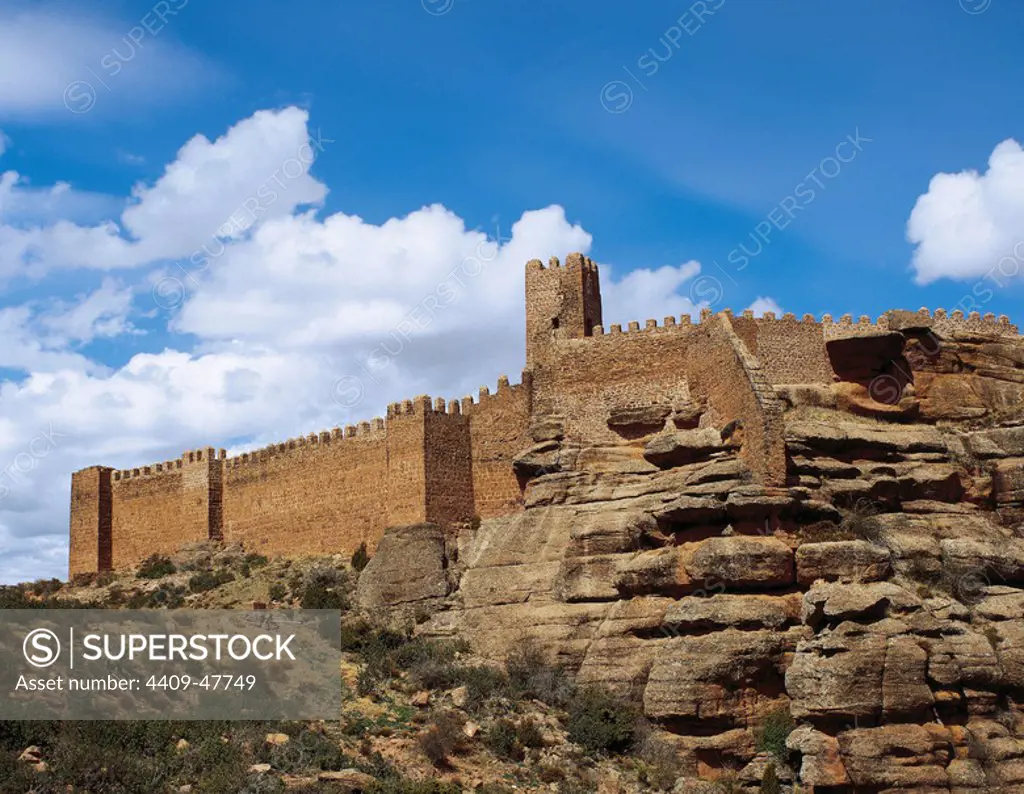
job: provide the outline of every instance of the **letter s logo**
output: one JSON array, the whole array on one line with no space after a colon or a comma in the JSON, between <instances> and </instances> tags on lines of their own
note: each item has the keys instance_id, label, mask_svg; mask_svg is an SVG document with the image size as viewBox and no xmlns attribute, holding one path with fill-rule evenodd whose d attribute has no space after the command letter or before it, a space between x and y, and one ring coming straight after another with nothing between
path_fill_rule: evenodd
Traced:
<instances>
[{"instance_id":1,"label":"letter s logo","mask_svg":"<svg viewBox=\"0 0 1024 794\"><path fill-rule=\"evenodd\" d=\"M48 667L56 661L60 653L60 642L56 634L51 629L34 629L26 635L23 644L23 652L27 661L35 667Z\"/></svg>"}]
</instances>

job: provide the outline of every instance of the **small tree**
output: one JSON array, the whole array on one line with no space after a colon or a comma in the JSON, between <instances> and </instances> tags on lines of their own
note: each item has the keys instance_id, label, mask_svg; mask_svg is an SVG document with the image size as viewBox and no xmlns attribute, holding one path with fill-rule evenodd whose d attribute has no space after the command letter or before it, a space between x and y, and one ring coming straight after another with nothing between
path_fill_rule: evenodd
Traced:
<instances>
[{"instance_id":1,"label":"small tree","mask_svg":"<svg viewBox=\"0 0 1024 794\"><path fill-rule=\"evenodd\" d=\"M355 571L360 572L366 567L370 559L367 549L366 543L362 542L352 555L351 562L351 566Z\"/></svg>"}]
</instances>

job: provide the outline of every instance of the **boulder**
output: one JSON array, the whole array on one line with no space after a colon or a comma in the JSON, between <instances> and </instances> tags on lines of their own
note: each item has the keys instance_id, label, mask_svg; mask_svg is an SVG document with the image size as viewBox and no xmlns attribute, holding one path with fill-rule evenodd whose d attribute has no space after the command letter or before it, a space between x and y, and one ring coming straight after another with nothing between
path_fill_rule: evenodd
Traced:
<instances>
[{"instance_id":1,"label":"boulder","mask_svg":"<svg viewBox=\"0 0 1024 794\"><path fill-rule=\"evenodd\" d=\"M671 406L662 404L655 405L620 407L611 409L607 422L609 428L617 432L632 434L642 434L655 432L663 428L666 420L672 412Z\"/></svg>"},{"instance_id":2,"label":"boulder","mask_svg":"<svg viewBox=\"0 0 1024 794\"><path fill-rule=\"evenodd\" d=\"M730 588L745 588L754 587L769 588L790 586L795 582L793 553L789 546L774 538L741 536L711 538L700 543L689 559L684 563L690 579L706 583L716 582Z\"/></svg>"},{"instance_id":3,"label":"boulder","mask_svg":"<svg viewBox=\"0 0 1024 794\"><path fill-rule=\"evenodd\" d=\"M568 557L562 560L553 585L554 594L559 600L568 602L589 601L613 601L618 599L619 591L616 585L616 575L622 555L610 554L584 557Z\"/></svg>"},{"instance_id":4,"label":"boulder","mask_svg":"<svg viewBox=\"0 0 1024 794\"><path fill-rule=\"evenodd\" d=\"M532 421L529 428L529 433L532 440L538 443L553 441L561 441L564 437L564 417L552 414L538 414Z\"/></svg>"},{"instance_id":5,"label":"boulder","mask_svg":"<svg viewBox=\"0 0 1024 794\"><path fill-rule=\"evenodd\" d=\"M513 470L520 476L528 478L536 477L546 474L562 471L564 463L562 446L560 442L555 440L549 440L538 443L519 453L513 459Z\"/></svg>"},{"instance_id":6,"label":"boulder","mask_svg":"<svg viewBox=\"0 0 1024 794\"><path fill-rule=\"evenodd\" d=\"M836 738L819 731L808 725L801 725L793 730L786 739L786 748L801 755L800 781L805 785L819 787L829 787L848 786L849 779L840 756L839 744Z\"/></svg>"},{"instance_id":7,"label":"boulder","mask_svg":"<svg viewBox=\"0 0 1024 794\"><path fill-rule=\"evenodd\" d=\"M832 722L836 721L875 720L880 717L883 707L882 683L888 639L883 634L852 630L823 633L799 645L785 676L786 690L791 699L791 712L794 718L801 720Z\"/></svg>"},{"instance_id":8,"label":"boulder","mask_svg":"<svg viewBox=\"0 0 1024 794\"><path fill-rule=\"evenodd\" d=\"M859 584L835 583L817 583L803 597L802 619L805 624L817 627L824 625L837 625L845 621L872 622L888 617L892 613L907 612L922 608L922 600L907 590L891 582L874 582Z\"/></svg>"},{"instance_id":9,"label":"boulder","mask_svg":"<svg viewBox=\"0 0 1024 794\"><path fill-rule=\"evenodd\" d=\"M649 462L661 468L670 468L705 459L712 454L726 449L719 432L713 428L682 430L659 434L645 445L643 456Z\"/></svg>"},{"instance_id":10,"label":"boulder","mask_svg":"<svg viewBox=\"0 0 1024 794\"><path fill-rule=\"evenodd\" d=\"M844 337L833 338L826 341L826 350L833 370L841 381L866 382L879 375L887 373L891 369L894 362L902 362L905 337L900 333L895 331L889 332L880 330L866 333L859 329Z\"/></svg>"},{"instance_id":11,"label":"boulder","mask_svg":"<svg viewBox=\"0 0 1024 794\"><path fill-rule=\"evenodd\" d=\"M717 593L707 597L687 596L671 603L664 617L665 626L674 633L685 634L703 633L731 628L743 630L770 629L782 629L799 622L801 596L797 593L783 596L743 595Z\"/></svg>"},{"instance_id":12,"label":"boulder","mask_svg":"<svg viewBox=\"0 0 1024 794\"><path fill-rule=\"evenodd\" d=\"M373 556L360 575L356 591L356 602L365 610L442 598L449 592L444 532L437 524L424 523L389 528L382 537Z\"/></svg>"},{"instance_id":13,"label":"boulder","mask_svg":"<svg viewBox=\"0 0 1024 794\"><path fill-rule=\"evenodd\" d=\"M655 657L643 696L644 711L650 718L704 722L722 729L742 725L751 703L763 700L767 709L777 705L774 694L781 685L785 655L796 640L785 633L773 631L738 631L730 629L708 635L676 638L667 641Z\"/></svg>"},{"instance_id":14,"label":"boulder","mask_svg":"<svg viewBox=\"0 0 1024 794\"><path fill-rule=\"evenodd\" d=\"M671 420L677 429L692 429L698 427L704 408L699 404L691 402L686 402L674 406L671 417Z\"/></svg>"},{"instance_id":15,"label":"boulder","mask_svg":"<svg viewBox=\"0 0 1024 794\"><path fill-rule=\"evenodd\" d=\"M659 532L656 520L648 514L622 511L620 512L604 512L581 515L572 525L570 532L571 541L566 553L570 556L585 556L634 551L640 547L641 538L654 536Z\"/></svg>"},{"instance_id":16,"label":"boulder","mask_svg":"<svg viewBox=\"0 0 1024 794\"><path fill-rule=\"evenodd\" d=\"M946 452L947 446L940 431L934 427L913 425L908 426L872 424L845 419L843 414L836 412L836 422L826 422L815 419L795 419L786 423L786 440L827 453L848 453L874 449L880 452L900 453L931 452Z\"/></svg>"},{"instance_id":17,"label":"boulder","mask_svg":"<svg viewBox=\"0 0 1024 794\"><path fill-rule=\"evenodd\" d=\"M718 499L708 496L693 496L683 495L669 502L658 511L658 518L675 524L700 524L726 520L726 505Z\"/></svg>"},{"instance_id":18,"label":"boulder","mask_svg":"<svg viewBox=\"0 0 1024 794\"><path fill-rule=\"evenodd\" d=\"M974 432L967 435L965 441L971 451L976 456L980 458L1007 457L1024 457L1024 425L1015 427L999 428Z\"/></svg>"},{"instance_id":19,"label":"boulder","mask_svg":"<svg viewBox=\"0 0 1024 794\"><path fill-rule=\"evenodd\" d=\"M995 463L993 474L993 492L998 505L1013 505L1024 503L1024 458L1015 458L1011 459L1000 460Z\"/></svg>"},{"instance_id":20,"label":"boulder","mask_svg":"<svg viewBox=\"0 0 1024 794\"><path fill-rule=\"evenodd\" d=\"M843 762L853 786L877 790L894 789L947 790L949 783L946 767L954 756L949 730L937 725L898 724L844 731L837 736Z\"/></svg>"},{"instance_id":21,"label":"boulder","mask_svg":"<svg viewBox=\"0 0 1024 794\"><path fill-rule=\"evenodd\" d=\"M852 582L870 582L882 580L888 577L891 571L891 554L887 548L862 540L803 543L796 552L797 583L807 586L818 580Z\"/></svg>"},{"instance_id":22,"label":"boulder","mask_svg":"<svg viewBox=\"0 0 1024 794\"><path fill-rule=\"evenodd\" d=\"M867 383L843 382L833 384L835 395L835 404L838 409L852 414L892 421L905 421L915 418L920 412L920 404L916 398L913 384L908 384L901 387L899 381L887 374Z\"/></svg>"},{"instance_id":23,"label":"boulder","mask_svg":"<svg viewBox=\"0 0 1024 794\"><path fill-rule=\"evenodd\" d=\"M926 671L928 656L927 650L915 638L908 636L889 637L886 650L882 682L882 713L885 720L894 722L919 716L934 704L934 698L926 678Z\"/></svg>"}]
</instances>

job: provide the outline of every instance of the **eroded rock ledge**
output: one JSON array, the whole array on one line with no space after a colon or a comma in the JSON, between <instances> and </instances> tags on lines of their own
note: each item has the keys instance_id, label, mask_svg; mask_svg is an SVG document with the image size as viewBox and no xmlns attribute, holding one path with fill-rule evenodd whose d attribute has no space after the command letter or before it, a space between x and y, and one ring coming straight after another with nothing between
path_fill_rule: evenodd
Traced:
<instances>
[{"instance_id":1,"label":"eroded rock ledge","mask_svg":"<svg viewBox=\"0 0 1024 794\"><path fill-rule=\"evenodd\" d=\"M1014 341L950 335L932 355L912 364L913 379L891 405L873 402L861 378L878 374L878 359L906 355L913 328L904 334L834 346L850 381L776 391L783 413L788 475L784 486L762 486L742 455L743 432L723 433L694 407L631 406L610 413L608 425L623 430L621 444L595 448L564 437L556 417L516 462L525 483L523 512L470 527L446 539L434 528L405 528L389 533L359 585L366 606L420 610L418 631L436 635L464 634L483 653L497 660L528 636L587 682L600 683L636 700L685 760L693 791L731 769L753 791L767 762L757 743L758 730L771 715L786 711L797 725L786 741L790 776L808 792L1024 792L1024 409L1024 346Z\"/></svg>"}]
</instances>

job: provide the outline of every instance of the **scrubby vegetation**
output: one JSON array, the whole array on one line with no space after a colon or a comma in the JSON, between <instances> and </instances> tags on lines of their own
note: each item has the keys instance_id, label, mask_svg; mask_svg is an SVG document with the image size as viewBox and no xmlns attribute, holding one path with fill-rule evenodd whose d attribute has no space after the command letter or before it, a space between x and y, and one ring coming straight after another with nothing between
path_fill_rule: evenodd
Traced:
<instances>
[{"instance_id":1,"label":"scrubby vegetation","mask_svg":"<svg viewBox=\"0 0 1024 794\"><path fill-rule=\"evenodd\" d=\"M430 639L414 634L415 619L404 625L353 611L353 590L362 556L357 552L351 560L272 561L258 555L197 552L187 559L150 556L134 576L113 574L82 576L69 586L50 579L0 590L1 608L164 608L237 605L240 591L282 607L341 609L346 698L337 722L0 722L0 793L33 791L42 794L71 791L232 793L265 794L343 791L349 784L333 784L330 775L359 776L360 789L377 794L447 794L471 787L486 794L551 787L567 794L596 790L598 764L618 764L645 790L670 790L679 770L674 750L637 721L637 711L599 687L577 690L569 673L526 640L501 665L477 657L468 643L459 639Z\"/></svg>"},{"instance_id":2,"label":"scrubby vegetation","mask_svg":"<svg viewBox=\"0 0 1024 794\"><path fill-rule=\"evenodd\" d=\"M789 757L789 752L786 746L786 740L796 726L788 708L784 708L770 713L755 734L756 747L759 752L770 752L782 763L786 763Z\"/></svg>"},{"instance_id":3,"label":"scrubby vegetation","mask_svg":"<svg viewBox=\"0 0 1024 794\"><path fill-rule=\"evenodd\" d=\"M176 573L177 569L176 565L166 556L155 554L142 561L136 573L137 577L143 579L158 579Z\"/></svg>"}]
</instances>

